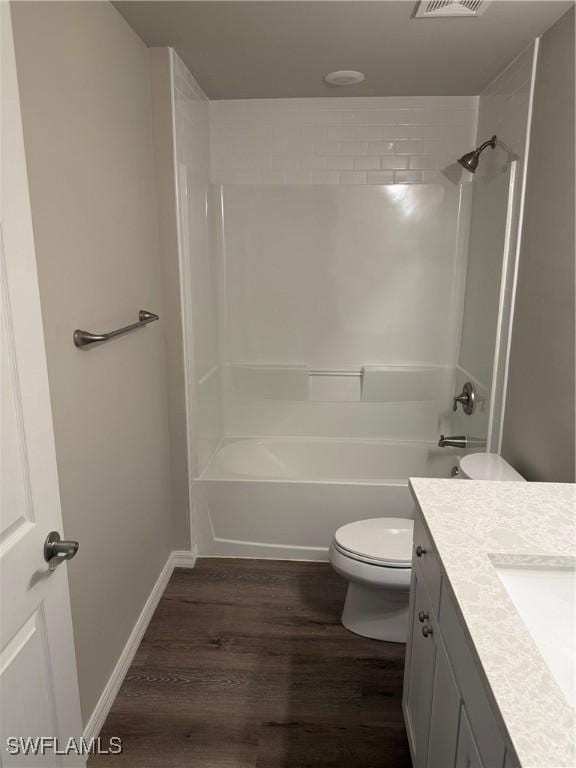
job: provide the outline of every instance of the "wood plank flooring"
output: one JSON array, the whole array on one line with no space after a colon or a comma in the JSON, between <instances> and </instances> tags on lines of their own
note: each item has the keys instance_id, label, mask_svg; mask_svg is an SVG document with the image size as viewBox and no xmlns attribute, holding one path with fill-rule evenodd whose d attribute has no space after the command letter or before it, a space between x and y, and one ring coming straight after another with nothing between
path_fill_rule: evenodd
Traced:
<instances>
[{"instance_id":1,"label":"wood plank flooring","mask_svg":"<svg viewBox=\"0 0 576 768\"><path fill-rule=\"evenodd\" d=\"M401 709L404 646L359 638L341 627L340 620L346 585L327 564L264 560L200 559L193 570L177 569L170 580L101 733L103 741L114 735L123 739L122 755L91 757L89 768L357 768L411 768Z\"/></svg>"}]
</instances>

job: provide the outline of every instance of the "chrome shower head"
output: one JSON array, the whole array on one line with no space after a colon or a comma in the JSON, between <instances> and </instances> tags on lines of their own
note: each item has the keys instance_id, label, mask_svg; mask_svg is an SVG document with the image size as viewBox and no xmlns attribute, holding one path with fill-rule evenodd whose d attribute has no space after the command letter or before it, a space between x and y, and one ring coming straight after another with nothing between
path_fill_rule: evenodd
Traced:
<instances>
[{"instance_id":1,"label":"chrome shower head","mask_svg":"<svg viewBox=\"0 0 576 768\"><path fill-rule=\"evenodd\" d=\"M480 154L481 154L483 150L489 146L493 149L496 147L497 139L496 135L493 135L490 139L486 141L473 151L467 153L458 159L458 163L469 172L475 173L479 163Z\"/></svg>"}]
</instances>

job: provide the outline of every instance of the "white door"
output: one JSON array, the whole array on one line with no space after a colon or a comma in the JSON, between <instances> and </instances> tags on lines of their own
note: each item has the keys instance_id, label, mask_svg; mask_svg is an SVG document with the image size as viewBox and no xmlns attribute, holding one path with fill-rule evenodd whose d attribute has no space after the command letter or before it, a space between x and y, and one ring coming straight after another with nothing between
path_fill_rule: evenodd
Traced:
<instances>
[{"instance_id":1,"label":"white door","mask_svg":"<svg viewBox=\"0 0 576 768\"><path fill-rule=\"evenodd\" d=\"M0 203L1 313L1 465L0 558L1 593L0 656L0 764L5 768L23 765L55 766L85 763L85 758L59 756L71 736L79 741L82 732L66 563L50 570L44 556L44 543L49 531L62 532L62 525L55 451L28 188L9 5L4 0L0 4L1 38L1 180ZM6 740L18 737L36 739L40 737L58 738L59 743L28 742L29 748L44 751L46 755L12 755L16 743Z\"/></svg>"}]
</instances>

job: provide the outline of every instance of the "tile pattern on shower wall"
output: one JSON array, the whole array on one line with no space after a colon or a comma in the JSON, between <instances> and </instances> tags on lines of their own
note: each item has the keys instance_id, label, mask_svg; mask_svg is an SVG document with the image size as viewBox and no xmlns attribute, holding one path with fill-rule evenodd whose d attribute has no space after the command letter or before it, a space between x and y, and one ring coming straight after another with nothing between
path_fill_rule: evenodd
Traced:
<instances>
[{"instance_id":1,"label":"tile pattern on shower wall","mask_svg":"<svg viewBox=\"0 0 576 768\"><path fill-rule=\"evenodd\" d=\"M221 184L375 184L424 183L445 181L442 170L454 164L457 157L472 148L476 130L477 96L454 97L313 98L216 101L210 103L212 180Z\"/></svg>"},{"instance_id":2,"label":"tile pattern on shower wall","mask_svg":"<svg viewBox=\"0 0 576 768\"><path fill-rule=\"evenodd\" d=\"M193 332L188 357L191 362L189 375L193 380L193 412L195 445L199 472L203 469L221 439L222 429L217 303L215 266L211 251L209 213L210 181L209 132L209 103L206 96L178 56L172 51L174 72L174 97L176 132L177 179L179 199L179 225L181 238L182 258L187 260L190 298L188 326Z\"/></svg>"},{"instance_id":3,"label":"tile pattern on shower wall","mask_svg":"<svg viewBox=\"0 0 576 768\"><path fill-rule=\"evenodd\" d=\"M172 51L174 71L174 92L176 129L177 133L176 144L177 162L186 165L196 182L204 184L210 183L209 133L209 103L207 97L186 67L176 54Z\"/></svg>"},{"instance_id":4,"label":"tile pattern on shower wall","mask_svg":"<svg viewBox=\"0 0 576 768\"><path fill-rule=\"evenodd\" d=\"M478 143L497 133L499 144L495 151L484 153L483 160L478 172L479 176L499 172L503 164L510 158L518 159L520 166L518 176L521 176L525 153L533 55L532 43L500 74L487 87L479 98L478 123Z\"/></svg>"}]
</instances>

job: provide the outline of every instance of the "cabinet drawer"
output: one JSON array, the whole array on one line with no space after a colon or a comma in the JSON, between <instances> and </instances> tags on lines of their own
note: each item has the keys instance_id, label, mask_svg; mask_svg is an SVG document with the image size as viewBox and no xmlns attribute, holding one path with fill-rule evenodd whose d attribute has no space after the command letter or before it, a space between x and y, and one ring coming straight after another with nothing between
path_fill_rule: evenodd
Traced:
<instances>
[{"instance_id":1,"label":"cabinet drawer","mask_svg":"<svg viewBox=\"0 0 576 768\"><path fill-rule=\"evenodd\" d=\"M440 601L441 583L442 579L440 565L437 553L423 521L421 513L417 509L414 525L413 561L417 566L427 589L430 601L430 606L435 615L438 615Z\"/></svg>"},{"instance_id":2,"label":"cabinet drawer","mask_svg":"<svg viewBox=\"0 0 576 768\"><path fill-rule=\"evenodd\" d=\"M463 699L466 704L467 715L474 735L474 740L484 764L490 768L504 765L505 742L480 674L477 661L470 646L470 642L463 627L449 583L444 582L439 620L443 640Z\"/></svg>"}]
</instances>

